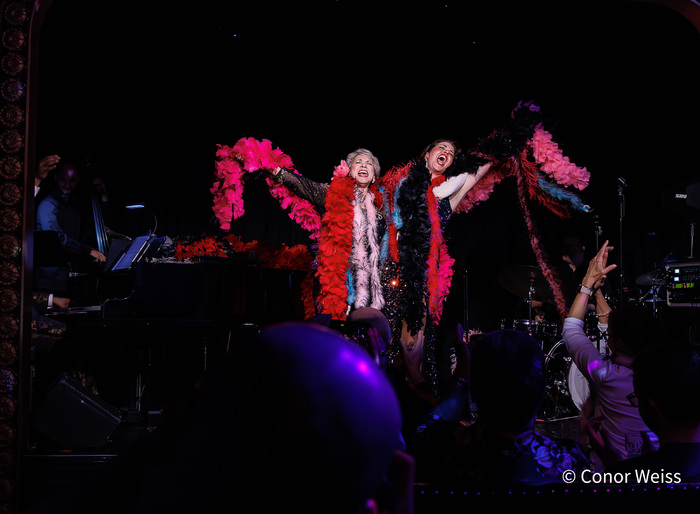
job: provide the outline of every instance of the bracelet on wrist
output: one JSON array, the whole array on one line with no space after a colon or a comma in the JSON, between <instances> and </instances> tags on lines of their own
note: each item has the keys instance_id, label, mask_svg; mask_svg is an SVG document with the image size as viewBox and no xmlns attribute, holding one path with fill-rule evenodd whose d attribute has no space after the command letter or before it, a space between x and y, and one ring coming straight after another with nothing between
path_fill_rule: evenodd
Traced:
<instances>
[{"instance_id":1,"label":"bracelet on wrist","mask_svg":"<svg viewBox=\"0 0 700 514\"><path fill-rule=\"evenodd\" d=\"M287 171L283 168L280 168L278 172L275 174L273 174L273 180L280 184L282 184L284 180L284 175Z\"/></svg>"},{"instance_id":2,"label":"bracelet on wrist","mask_svg":"<svg viewBox=\"0 0 700 514\"><path fill-rule=\"evenodd\" d=\"M582 293L587 295L590 297L594 294L594 290L582 284L579 285L579 291L577 292Z\"/></svg>"},{"instance_id":3,"label":"bracelet on wrist","mask_svg":"<svg viewBox=\"0 0 700 514\"><path fill-rule=\"evenodd\" d=\"M608 310L610 311L600 314L596 313L595 316L598 318L606 317L611 314L612 310Z\"/></svg>"}]
</instances>

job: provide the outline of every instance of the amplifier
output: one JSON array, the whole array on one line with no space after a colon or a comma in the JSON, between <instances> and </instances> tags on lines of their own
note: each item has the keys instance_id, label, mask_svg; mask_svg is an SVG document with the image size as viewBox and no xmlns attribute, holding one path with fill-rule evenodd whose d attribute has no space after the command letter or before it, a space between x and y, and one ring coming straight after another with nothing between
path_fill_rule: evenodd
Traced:
<instances>
[{"instance_id":1,"label":"amplifier","mask_svg":"<svg viewBox=\"0 0 700 514\"><path fill-rule=\"evenodd\" d=\"M75 380L64 373L44 399L35 409L33 423L33 428L63 448L100 448L105 444L121 422L121 414L120 410L104 401L83 387Z\"/></svg>"},{"instance_id":2,"label":"amplifier","mask_svg":"<svg viewBox=\"0 0 700 514\"><path fill-rule=\"evenodd\" d=\"M700 307L700 262L687 262L670 264L666 266L667 278L667 305L671 307Z\"/></svg>"}]
</instances>

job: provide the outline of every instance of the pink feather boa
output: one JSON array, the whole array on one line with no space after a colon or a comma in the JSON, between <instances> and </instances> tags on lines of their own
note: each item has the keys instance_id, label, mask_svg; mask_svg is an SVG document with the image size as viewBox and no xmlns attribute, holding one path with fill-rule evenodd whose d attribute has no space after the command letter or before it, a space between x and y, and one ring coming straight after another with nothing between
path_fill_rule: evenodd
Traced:
<instances>
[{"instance_id":1,"label":"pink feather boa","mask_svg":"<svg viewBox=\"0 0 700 514\"><path fill-rule=\"evenodd\" d=\"M278 148L273 149L270 140L258 141L252 138L242 138L233 147L218 145L215 173L217 180L210 190L213 196L213 210L223 230L229 230L231 222L244 214L243 193L245 175L260 170L282 167L296 173L291 158ZM318 239L321 229L321 219L311 203L295 195L279 184L271 177L267 175L266 180L272 196L278 200L283 209L289 209L289 217L309 232L312 239Z\"/></svg>"},{"instance_id":2,"label":"pink feather boa","mask_svg":"<svg viewBox=\"0 0 700 514\"><path fill-rule=\"evenodd\" d=\"M441 176L433 180L426 194L426 198L431 225L430 244L426 274L428 294L428 306L434 325L439 324L443 311L444 299L448 295L451 284L455 259L449 256L447 247L443 238L441 225L438 213L437 199L433 192L433 188L445 181L445 177Z\"/></svg>"},{"instance_id":3,"label":"pink feather boa","mask_svg":"<svg viewBox=\"0 0 700 514\"><path fill-rule=\"evenodd\" d=\"M556 142L554 142L551 134L543 128L540 123L536 128L533 136L530 140L528 145L531 149L536 163L540 164L540 169L549 175L562 186L572 186L582 191L588 185L590 178L590 174L585 167L579 167L571 162L568 157L564 156Z\"/></svg>"}]
</instances>

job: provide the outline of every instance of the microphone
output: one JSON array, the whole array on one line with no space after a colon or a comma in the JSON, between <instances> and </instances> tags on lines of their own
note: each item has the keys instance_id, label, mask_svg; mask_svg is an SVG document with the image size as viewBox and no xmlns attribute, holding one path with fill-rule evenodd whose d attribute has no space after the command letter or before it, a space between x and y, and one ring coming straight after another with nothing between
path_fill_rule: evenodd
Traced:
<instances>
[{"instance_id":1,"label":"microphone","mask_svg":"<svg viewBox=\"0 0 700 514\"><path fill-rule=\"evenodd\" d=\"M618 177L618 183L621 188L626 188L628 184L627 183L626 179L622 177Z\"/></svg>"},{"instance_id":2,"label":"microphone","mask_svg":"<svg viewBox=\"0 0 700 514\"><path fill-rule=\"evenodd\" d=\"M602 228L599 215L597 214L593 214L592 219L593 219L594 231L596 235L601 235L602 233Z\"/></svg>"}]
</instances>

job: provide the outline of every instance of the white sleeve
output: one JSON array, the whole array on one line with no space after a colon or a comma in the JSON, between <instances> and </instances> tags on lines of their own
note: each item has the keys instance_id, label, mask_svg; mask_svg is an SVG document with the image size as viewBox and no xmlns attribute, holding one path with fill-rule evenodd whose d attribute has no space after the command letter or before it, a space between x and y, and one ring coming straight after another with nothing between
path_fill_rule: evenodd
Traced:
<instances>
[{"instance_id":1,"label":"white sleeve","mask_svg":"<svg viewBox=\"0 0 700 514\"><path fill-rule=\"evenodd\" d=\"M563 330L562 334L568 352L581 373L588 379L600 382L606 378L606 367L603 362L604 357L595 345L590 340L585 333L583 328L584 324L583 320L573 317L569 317L564 320Z\"/></svg>"}]
</instances>

